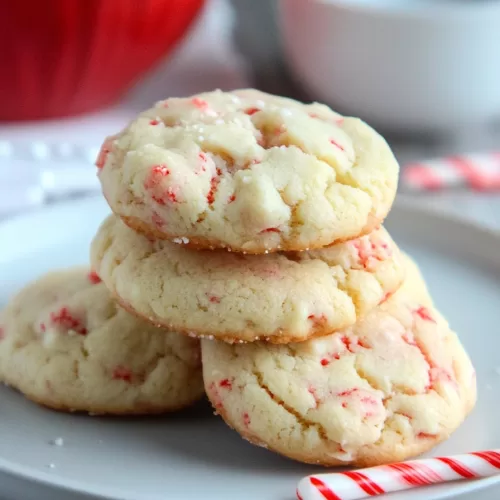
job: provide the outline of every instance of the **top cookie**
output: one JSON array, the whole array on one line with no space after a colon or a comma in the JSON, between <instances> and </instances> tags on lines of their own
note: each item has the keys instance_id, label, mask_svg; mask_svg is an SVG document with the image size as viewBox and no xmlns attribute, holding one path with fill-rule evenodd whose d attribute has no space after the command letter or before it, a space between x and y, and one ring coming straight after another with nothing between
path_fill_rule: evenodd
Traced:
<instances>
[{"instance_id":1,"label":"top cookie","mask_svg":"<svg viewBox=\"0 0 500 500\"><path fill-rule=\"evenodd\" d=\"M215 91L188 98L171 98L142 113L120 133L105 140L97 160L97 167L104 194L113 211L122 217L128 225L145 233L202 248L227 248L237 252L263 253L281 250L300 250L322 247L367 233L379 225L390 209L396 192L399 168L390 148L382 137L358 118L343 117L321 104L305 104L253 90L240 90L229 93Z\"/></svg>"}]
</instances>

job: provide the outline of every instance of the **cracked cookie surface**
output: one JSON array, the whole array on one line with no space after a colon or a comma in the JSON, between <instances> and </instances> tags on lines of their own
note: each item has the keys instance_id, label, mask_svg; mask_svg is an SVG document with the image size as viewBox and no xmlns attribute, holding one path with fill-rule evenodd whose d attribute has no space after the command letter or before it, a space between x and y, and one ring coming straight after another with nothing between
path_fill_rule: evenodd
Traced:
<instances>
[{"instance_id":1,"label":"cracked cookie surface","mask_svg":"<svg viewBox=\"0 0 500 500\"><path fill-rule=\"evenodd\" d=\"M167 412L187 406L199 399L203 393L199 341L159 329L131 315L116 304L97 275L84 268L72 268L50 273L27 286L15 296L0 315L0 380L18 390L37 403L63 411L80 411L101 414L143 414Z\"/></svg>"},{"instance_id":2,"label":"cracked cookie surface","mask_svg":"<svg viewBox=\"0 0 500 500\"><path fill-rule=\"evenodd\" d=\"M173 239L200 248L228 248L234 251L252 253L319 248L368 233L381 223L390 209L396 192L399 167L386 141L369 126L357 118L343 117L322 104L305 104L253 90L241 90L230 92L215 91L186 98L170 98L142 113L120 133L105 140L96 163L104 194L113 211L132 227L158 238Z\"/></svg>"},{"instance_id":3,"label":"cracked cookie surface","mask_svg":"<svg viewBox=\"0 0 500 500\"><path fill-rule=\"evenodd\" d=\"M264 255L243 255L222 250L198 251L163 240L151 240L129 228L117 216L110 216L103 223L93 241L91 251L92 264L113 294L125 308L158 325L195 336L211 336L230 342L264 340L276 343L305 340L314 336L320 336L350 325L384 300L399 287L403 280L405 271L401 254L385 229L379 229L363 237L327 248L305 252L275 253Z\"/></svg>"},{"instance_id":4,"label":"cracked cookie surface","mask_svg":"<svg viewBox=\"0 0 500 500\"><path fill-rule=\"evenodd\" d=\"M410 266L408 279L396 294L354 326L329 336L304 342L280 346L260 343L232 346L222 342L202 340L202 355L205 389L215 409L227 423L249 441L269 448L291 458L309 463L367 466L402 460L424 452L446 438L457 428L474 405L476 397L475 372L467 355L455 334L431 304L431 300L415 267Z\"/></svg>"}]
</instances>

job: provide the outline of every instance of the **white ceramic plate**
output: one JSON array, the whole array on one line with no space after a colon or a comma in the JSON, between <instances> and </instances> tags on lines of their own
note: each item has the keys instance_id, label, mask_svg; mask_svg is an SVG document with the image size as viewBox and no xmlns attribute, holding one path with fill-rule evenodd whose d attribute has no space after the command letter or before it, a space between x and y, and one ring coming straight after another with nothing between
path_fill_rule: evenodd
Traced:
<instances>
[{"instance_id":1,"label":"white ceramic plate","mask_svg":"<svg viewBox=\"0 0 500 500\"><path fill-rule=\"evenodd\" d=\"M118 500L214 500L227 499L250 500L292 500L298 479L319 469L290 461L243 441L204 405L182 414L152 419L108 419L55 413L35 406L10 389L2 387L0 393L0 494L9 499L38 500L82 498L78 493ZM388 225L396 240L419 261L437 304L459 333L477 368L479 401L473 413L451 439L434 450L433 454L457 453L500 446L500 406L498 402L500 377L500 236L465 223L400 205L392 211ZM87 262L89 243L99 223L108 211L101 200L92 199L59 205L0 223L0 305L5 304L9 296L28 281L53 268ZM500 481L498 477L471 483L457 483L404 493L405 500L439 499L484 487ZM56 437L64 438L64 447L49 444ZM396 495L390 499L401 499L403 495Z\"/></svg>"}]
</instances>

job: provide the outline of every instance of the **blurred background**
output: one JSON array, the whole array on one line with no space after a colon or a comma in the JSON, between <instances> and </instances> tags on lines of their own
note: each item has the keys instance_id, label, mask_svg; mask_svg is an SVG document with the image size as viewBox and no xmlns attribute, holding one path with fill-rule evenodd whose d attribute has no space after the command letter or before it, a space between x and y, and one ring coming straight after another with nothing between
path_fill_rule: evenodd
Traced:
<instances>
[{"instance_id":1,"label":"blurred background","mask_svg":"<svg viewBox=\"0 0 500 500\"><path fill-rule=\"evenodd\" d=\"M219 88L253 87L307 101L318 99L344 114L362 117L387 137L402 166L401 194L441 210L456 210L500 226L500 34L500 2L496 0L145 0L1 0L0 5L0 143L0 215L98 189L90 164L104 136L119 129L138 111L160 99Z\"/></svg>"}]
</instances>

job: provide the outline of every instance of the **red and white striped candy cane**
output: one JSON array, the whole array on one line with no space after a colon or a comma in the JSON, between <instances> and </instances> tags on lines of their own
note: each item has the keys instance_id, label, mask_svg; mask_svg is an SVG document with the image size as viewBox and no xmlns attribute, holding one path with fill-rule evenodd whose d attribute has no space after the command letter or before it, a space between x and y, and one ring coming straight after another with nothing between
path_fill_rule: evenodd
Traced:
<instances>
[{"instance_id":1,"label":"red and white striped candy cane","mask_svg":"<svg viewBox=\"0 0 500 500\"><path fill-rule=\"evenodd\" d=\"M458 188L464 188L476 191L500 191L500 151L491 153L454 156L408 164L402 169L401 180L402 187L407 190L420 191L431 191Z\"/></svg>"},{"instance_id":2,"label":"red and white striped candy cane","mask_svg":"<svg viewBox=\"0 0 500 500\"><path fill-rule=\"evenodd\" d=\"M373 467L354 471L313 475L304 478L299 482L297 490L297 499L302 500L355 500L407 489L463 479L472 479L491 476L500 473L500 449L496 449L452 456L417 460Z\"/></svg>"}]
</instances>

